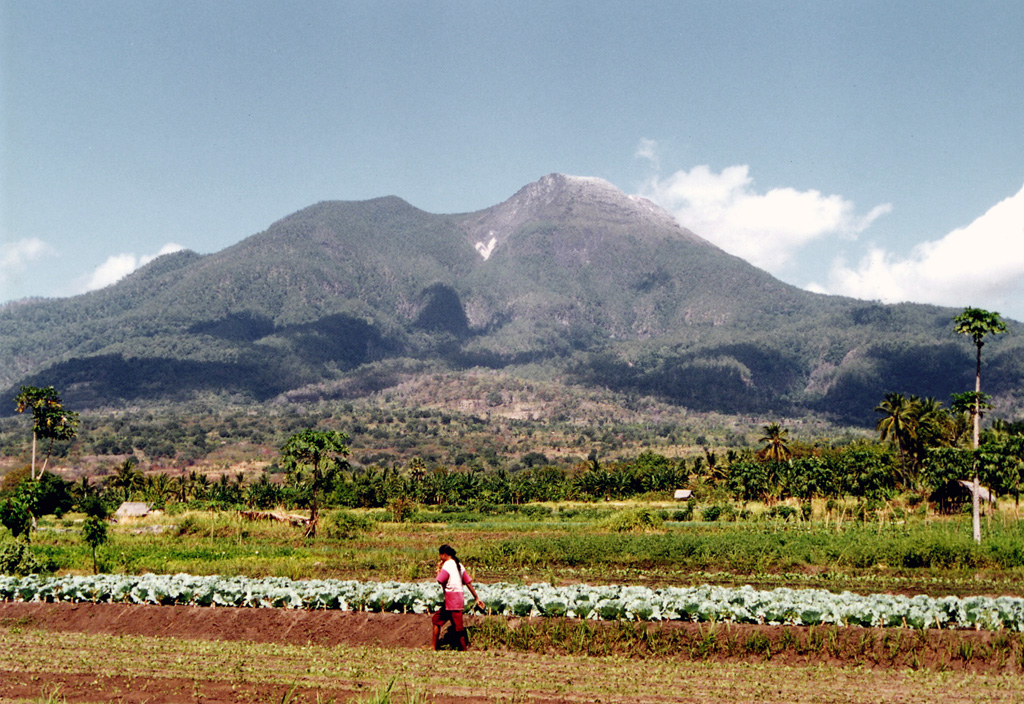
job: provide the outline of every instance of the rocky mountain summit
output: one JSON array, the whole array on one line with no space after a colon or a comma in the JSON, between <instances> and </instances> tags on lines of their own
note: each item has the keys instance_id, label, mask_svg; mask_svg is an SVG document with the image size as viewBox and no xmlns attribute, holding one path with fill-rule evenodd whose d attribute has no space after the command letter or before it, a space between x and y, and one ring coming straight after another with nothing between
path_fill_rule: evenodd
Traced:
<instances>
[{"instance_id":1,"label":"rocky mountain summit","mask_svg":"<svg viewBox=\"0 0 1024 704\"><path fill-rule=\"evenodd\" d=\"M605 225L615 225L652 235L677 236L697 243L710 244L680 226L668 212L646 198L627 195L610 183L600 178L550 174L524 187L508 200L474 215L463 222L469 240L478 248L493 248L499 246L527 223L541 221L565 221L584 213L589 217L599 217Z\"/></svg>"}]
</instances>

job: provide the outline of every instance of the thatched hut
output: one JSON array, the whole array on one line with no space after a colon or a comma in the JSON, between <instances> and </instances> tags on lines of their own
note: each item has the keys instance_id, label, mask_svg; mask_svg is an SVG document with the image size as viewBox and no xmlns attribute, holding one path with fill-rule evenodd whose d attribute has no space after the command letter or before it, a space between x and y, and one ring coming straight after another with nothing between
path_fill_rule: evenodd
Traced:
<instances>
[{"instance_id":1,"label":"thatched hut","mask_svg":"<svg viewBox=\"0 0 1024 704\"><path fill-rule=\"evenodd\" d=\"M142 518L146 516L150 513L151 509L147 503L141 502L123 502L115 512L115 519L120 520L131 518Z\"/></svg>"},{"instance_id":2,"label":"thatched hut","mask_svg":"<svg viewBox=\"0 0 1024 704\"><path fill-rule=\"evenodd\" d=\"M973 482L965 480L950 480L937 489L929 496L928 501L936 505L937 512L944 514L955 514L964 511L966 506L972 505L972 498ZM995 507L995 496L987 487L979 486L979 499L982 504L986 504Z\"/></svg>"}]
</instances>

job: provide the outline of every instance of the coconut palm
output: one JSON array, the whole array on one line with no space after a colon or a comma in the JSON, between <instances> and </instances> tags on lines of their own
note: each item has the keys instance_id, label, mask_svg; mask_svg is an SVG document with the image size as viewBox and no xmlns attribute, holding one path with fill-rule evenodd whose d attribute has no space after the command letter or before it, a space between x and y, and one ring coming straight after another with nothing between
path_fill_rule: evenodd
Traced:
<instances>
[{"instance_id":1,"label":"coconut palm","mask_svg":"<svg viewBox=\"0 0 1024 704\"><path fill-rule=\"evenodd\" d=\"M941 402L929 396L919 400L912 396L912 400L917 402L916 412L918 429L918 439L924 447L944 446L949 444L950 438L950 416Z\"/></svg>"},{"instance_id":2,"label":"coconut palm","mask_svg":"<svg viewBox=\"0 0 1024 704\"><path fill-rule=\"evenodd\" d=\"M145 482L145 478L142 472L136 468L137 459L134 455L127 458L119 467L116 474L111 477L107 480L108 486L112 489L119 490L123 501L130 501L134 492L142 488Z\"/></svg>"},{"instance_id":3,"label":"coconut palm","mask_svg":"<svg viewBox=\"0 0 1024 704\"><path fill-rule=\"evenodd\" d=\"M788 444L788 437L789 431L778 424L773 422L763 427L763 431L764 435L759 439L759 442L765 443L759 454L763 459L771 461L782 462L790 459L793 454Z\"/></svg>"},{"instance_id":4,"label":"coconut palm","mask_svg":"<svg viewBox=\"0 0 1024 704\"><path fill-rule=\"evenodd\" d=\"M969 307L953 319L955 330L958 334L970 335L976 347L975 405L973 415L973 448L978 449L980 434L981 400L981 352L987 335L1007 332L1007 326L998 313ZM976 544L981 542L979 484L977 463L976 461L973 481L974 489L972 493L973 535Z\"/></svg>"},{"instance_id":5,"label":"coconut palm","mask_svg":"<svg viewBox=\"0 0 1024 704\"><path fill-rule=\"evenodd\" d=\"M982 443L1002 443L1009 439L1012 435L1011 426L1003 419L998 418L993 420L990 427L982 434L981 439Z\"/></svg>"},{"instance_id":6,"label":"coconut palm","mask_svg":"<svg viewBox=\"0 0 1024 704\"><path fill-rule=\"evenodd\" d=\"M734 459L730 459L725 463L720 462L718 454L704 446L703 450L705 454L708 470L708 477L714 483L721 483L727 480L729 472L729 465Z\"/></svg>"},{"instance_id":7,"label":"coconut palm","mask_svg":"<svg viewBox=\"0 0 1024 704\"><path fill-rule=\"evenodd\" d=\"M907 453L917 438L918 428L918 411L919 401L914 397L907 398L903 393L892 392L885 394L883 401L874 410L883 414L876 425L882 441L891 441L896 445L901 459L901 464L906 464Z\"/></svg>"},{"instance_id":8,"label":"coconut palm","mask_svg":"<svg viewBox=\"0 0 1024 704\"><path fill-rule=\"evenodd\" d=\"M207 475L197 471L190 471L187 479L188 485L188 490L193 499L201 501L208 499L212 486L211 481Z\"/></svg>"},{"instance_id":9,"label":"coconut palm","mask_svg":"<svg viewBox=\"0 0 1024 704\"><path fill-rule=\"evenodd\" d=\"M149 476L146 480L145 485L145 493L147 500L153 503L162 504L165 500L173 495L173 489L171 477L164 473L158 473Z\"/></svg>"},{"instance_id":10,"label":"coconut palm","mask_svg":"<svg viewBox=\"0 0 1024 704\"><path fill-rule=\"evenodd\" d=\"M910 445L910 458L915 480L924 463L928 451L935 448L955 446L957 437L955 419L943 406L942 402L930 397L920 399L913 395L910 400L916 428L915 436Z\"/></svg>"},{"instance_id":11,"label":"coconut palm","mask_svg":"<svg viewBox=\"0 0 1024 704\"><path fill-rule=\"evenodd\" d=\"M186 476L180 475L172 479L169 488L172 496L178 503L184 503L189 500L190 492L190 484Z\"/></svg>"}]
</instances>

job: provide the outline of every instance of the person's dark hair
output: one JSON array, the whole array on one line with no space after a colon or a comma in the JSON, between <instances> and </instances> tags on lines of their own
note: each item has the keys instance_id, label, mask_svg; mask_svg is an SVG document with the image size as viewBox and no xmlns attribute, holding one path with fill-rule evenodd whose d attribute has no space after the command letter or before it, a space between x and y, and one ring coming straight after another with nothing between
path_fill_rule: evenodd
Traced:
<instances>
[{"instance_id":1,"label":"person's dark hair","mask_svg":"<svg viewBox=\"0 0 1024 704\"><path fill-rule=\"evenodd\" d=\"M450 545L444 544L439 547L439 554L449 556L456 563L460 579L462 574L463 569L454 549Z\"/></svg>"}]
</instances>

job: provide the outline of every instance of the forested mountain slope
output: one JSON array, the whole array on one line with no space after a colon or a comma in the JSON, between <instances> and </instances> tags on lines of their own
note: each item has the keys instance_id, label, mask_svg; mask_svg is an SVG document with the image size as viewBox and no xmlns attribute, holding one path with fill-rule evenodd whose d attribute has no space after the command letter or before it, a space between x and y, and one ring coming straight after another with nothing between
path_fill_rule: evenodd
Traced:
<instances>
[{"instance_id":1,"label":"forested mountain slope","mask_svg":"<svg viewBox=\"0 0 1024 704\"><path fill-rule=\"evenodd\" d=\"M340 384L370 392L387 384L377 372L391 360L423 360L433 369L510 368L526 364L551 378L658 396L696 409L759 413L812 411L866 423L885 391L899 391L948 400L950 393L973 388L973 344L953 334L951 320L958 309L906 304L890 306L810 293L783 283L688 231L650 201L629 197L602 180L552 174L528 185L505 202L476 213L441 215L424 212L394 196L359 202L323 202L299 211L227 249L208 255L184 252L163 256L111 287L72 298L8 304L0 312L0 385L15 391L19 384L56 385L74 407L106 406L134 400L182 401L197 393L214 394L227 400L268 401L295 389L330 395ZM1024 404L1024 350L1021 325L1011 322L1011 334L991 339L985 348L985 386L1003 412L1017 412ZM351 383L372 368L378 381L368 384Z\"/></svg>"}]
</instances>

